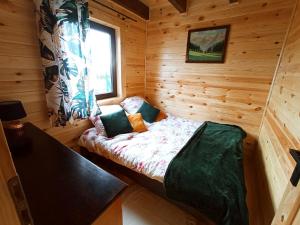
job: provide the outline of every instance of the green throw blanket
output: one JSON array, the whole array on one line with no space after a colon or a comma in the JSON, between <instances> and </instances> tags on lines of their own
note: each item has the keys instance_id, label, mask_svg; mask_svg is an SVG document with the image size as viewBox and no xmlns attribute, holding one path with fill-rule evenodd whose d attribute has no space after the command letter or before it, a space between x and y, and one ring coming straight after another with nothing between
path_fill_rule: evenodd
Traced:
<instances>
[{"instance_id":1,"label":"green throw blanket","mask_svg":"<svg viewBox=\"0 0 300 225\"><path fill-rule=\"evenodd\" d=\"M242 129L236 126L220 124L211 122L205 122L194 134L191 138L178 154L171 162L167 170L164 181L167 196L172 199L182 202L195 208L202 212L219 225L248 225L248 212L246 202L246 190L244 180L242 157L242 152L243 140L247 134Z\"/></svg>"}]
</instances>

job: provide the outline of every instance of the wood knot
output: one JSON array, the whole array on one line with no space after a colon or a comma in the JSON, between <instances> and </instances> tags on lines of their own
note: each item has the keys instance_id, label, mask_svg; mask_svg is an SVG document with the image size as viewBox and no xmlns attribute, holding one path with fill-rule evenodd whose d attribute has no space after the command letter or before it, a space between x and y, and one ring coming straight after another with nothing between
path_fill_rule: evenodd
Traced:
<instances>
[{"instance_id":1,"label":"wood knot","mask_svg":"<svg viewBox=\"0 0 300 225\"><path fill-rule=\"evenodd\" d=\"M203 21L205 17L204 16L200 16L198 19L199 21Z\"/></svg>"},{"instance_id":2,"label":"wood knot","mask_svg":"<svg viewBox=\"0 0 300 225\"><path fill-rule=\"evenodd\" d=\"M283 90L283 86L281 86L280 89L280 94L282 94Z\"/></svg>"}]
</instances>

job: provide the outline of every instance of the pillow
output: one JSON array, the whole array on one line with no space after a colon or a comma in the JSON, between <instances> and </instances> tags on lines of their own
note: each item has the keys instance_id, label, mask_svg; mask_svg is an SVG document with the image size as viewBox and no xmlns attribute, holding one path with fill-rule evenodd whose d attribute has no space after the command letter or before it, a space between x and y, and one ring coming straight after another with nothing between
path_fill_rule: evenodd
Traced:
<instances>
[{"instance_id":1,"label":"pillow","mask_svg":"<svg viewBox=\"0 0 300 225\"><path fill-rule=\"evenodd\" d=\"M137 112L138 110L142 105L145 100L141 97L137 96L132 96L134 97L129 97L123 100L120 104L123 108L124 109L130 114L133 114Z\"/></svg>"},{"instance_id":2,"label":"pillow","mask_svg":"<svg viewBox=\"0 0 300 225\"><path fill-rule=\"evenodd\" d=\"M124 109L119 105L103 105L99 107L101 111L101 115L106 115L121 111L122 110Z\"/></svg>"},{"instance_id":3,"label":"pillow","mask_svg":"<svg viewBox=\"0 0 300 225\"><path fill-rule=\"evenodd\" d=\"M99 115L95 115L97 116L92 116L89 118L95 127L98 135L104 136L107 137L107 136L104 125L103 124L101 120ZM101 115L106 115L123 110L121 106L119 105L102 105L104 106L100 106Z\"/></svg>"},{"instance_id":4,"label":"pillow","mask_svg":"<svg viewBox=\"0 0 300 225\"><path fill-rule=\"evenodd\" d=\"M104 115L100 115L101 120L104 126L108 137L113 137L120 134L129 133L133 131L133 129L128 119L124 110L123 110L110 114Z\"/></svg>"},{"instance_id":5,"label":"pillow","mask_svg":"<svg viewBox=\"0 0 300 225\"><path fill-rule=\"evenodd\" d=\"M128 118L130 123L133 128L134 133L135 132L140 132L138 133L144 132L148 130L144 123L143 118L141 113L137 113L137 114L128 115Z\"/></svg>"},{"instance_id":6,"label":"pillow","mask_svg":"<svg viewBox=\"0 0 300 225\"><path fill-rule=\"evenodd\" d=\"M107 136L104 125L103 124L101 120L99 115L91 118L90 116L90 119L94 125L96 129L97 133L97 135L99 135L107 137Z\"/></svg>"},{"instance_id":7,"label":"pillow","mask_svg":"<svg viewBox=\"0 0 300 225\"><path fill-rule=\"evenodd\" d=\"M155 120L158 115L160 111L160 110L155 108L146 102L144 101L142 105L138 111L137 112L137 113L141 113L144 120L150 123L156 122L155 121Z\"/></svg>"},{"instance_id":8,"label":"pillow","mask_svg":"<svg viewBox=\"0 0 300 225\"><path fill-rule=\"evenodd\" d=\"M155 120L155 122L158 122L162 120L167 118L167 114L162 111L160 111Z\"/></svg>"}]
</instances>

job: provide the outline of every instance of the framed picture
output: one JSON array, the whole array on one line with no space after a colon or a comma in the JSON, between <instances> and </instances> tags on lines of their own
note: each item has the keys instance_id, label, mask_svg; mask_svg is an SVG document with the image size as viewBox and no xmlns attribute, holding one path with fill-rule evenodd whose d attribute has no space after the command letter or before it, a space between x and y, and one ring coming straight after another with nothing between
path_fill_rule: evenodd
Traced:
<instances>
[{"instance_id":1,"label":"framed picture","mask_svg":"<svg viewBox=\"0 0 300 225\"><path fill-rule=\"evenodd\" d=\"M186 56L186 63L224 63L225 59L227 45L230 28L230 24L225 26L220 26L208 28L189 30L188 35L187 47Z\"/></svg>"}]
</instances>

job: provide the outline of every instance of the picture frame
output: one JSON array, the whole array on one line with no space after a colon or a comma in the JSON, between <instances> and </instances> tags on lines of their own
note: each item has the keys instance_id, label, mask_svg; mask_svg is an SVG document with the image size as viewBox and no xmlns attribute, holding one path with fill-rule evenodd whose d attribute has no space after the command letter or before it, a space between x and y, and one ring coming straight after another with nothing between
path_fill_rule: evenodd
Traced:
<instances>
[{"instance_id":1,"label":"picture frame","mask_svg":"<svg viewBox=\"0 0 300 225\"><path fill-rule=\"evenodd\" d=\"M218 26L206 28L194 29L188 31L187 47L186 52L186 63L224 63L225 61L226 54L229 36L230 29L230 25L225 25L221 26Z\"/></svg>"}]
</instances>

